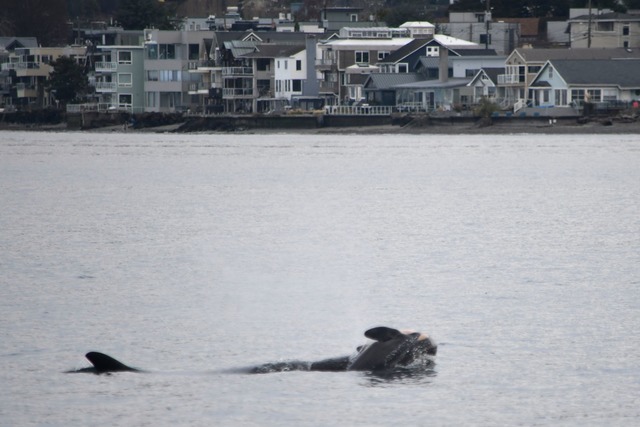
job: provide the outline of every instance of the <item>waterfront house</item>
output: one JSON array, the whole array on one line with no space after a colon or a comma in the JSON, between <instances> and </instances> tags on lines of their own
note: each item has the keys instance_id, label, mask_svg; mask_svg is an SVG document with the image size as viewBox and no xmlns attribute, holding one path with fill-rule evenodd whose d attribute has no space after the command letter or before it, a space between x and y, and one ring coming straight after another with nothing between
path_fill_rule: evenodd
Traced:
<instances>
[{"instance_id":1,"label":"waterfront house","mask_svg":"<svg viewBox=\"0 0 640 427\"><path fill-rule=\"evenodd\" d=\"M475 105L483 99L489 100L494 103L498 103L501 99L501 95L498 91L498 75L504 74L504 67L491 68L489 67L482 67L476 74L467 86L473 88L473 96L472 101Z\"/></svg>"},{"instance_id":2,"label":"waterfront house","mask_svg":"<svg viewBox=\"0 0 640 427\"><path fill-rule=\"evenodd\" d=\"M357 102L363 99L362 88L366 75L379 70L377 64L398 49L414 40L406 36L407 32L394 32L385 27L373 27L349 32L347 28L347 34L362 36L357 38L330 38L318 44L319 51L317 63L317 69L321 74L320 92L331 91L337 101L341 103Z\"/></svg>"},{"instance_id":3,"label":"waterfront house","mask_svg":"<svg viewBox=\"0 0 640 427\"><path fill-rule=\"evenodd\" d=\"M640 100L640 59L597 59L593 60L551 60L546 62L530 84L530 97L532 107L557 107L575 109L580 109L585 101L594 104L595 108L614 108L619 106L630 105L634 101Z\"/></svg>"},{"instance_id":4,"label":"waterfront house","mask_svg":"<svg viewBox=\"0 0 640 427\"><path fill-rule=\"evenodd\" d=\"M623 59L640 58L640 49L609 48L611 49L600 48L546 49L530 48L517 48L507 58L505 62L505 74L498 76L498 86L502 88L501 92L503 97L501 104L504 108L513 108L515 112L526 106L529 100L529 86L542 67L550 60L592 60Z\"/></svg>"}]
</instances>

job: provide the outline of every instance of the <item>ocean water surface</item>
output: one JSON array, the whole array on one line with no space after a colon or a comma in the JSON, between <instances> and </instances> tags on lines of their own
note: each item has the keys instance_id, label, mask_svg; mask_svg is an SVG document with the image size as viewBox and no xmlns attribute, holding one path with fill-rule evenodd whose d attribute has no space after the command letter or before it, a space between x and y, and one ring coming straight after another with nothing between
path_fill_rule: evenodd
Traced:
<instances>
[{"instance_id":1,"label":"ocean water surface","mask_svg":"<svg viewBox=\"0 0 640 427\"><path fill-rule=\"evenodd\" d=\"M503 135L497 136L229 134L200 135L0 132L0 426L342 425L638 425L640 421L640 137L631 135ZM409 375L383 375L367 372L286 372L250 376L245 369L264 363L297 360L310 361L349 354L366 341L362 332L378 324L428 332L440 344L435 368ZM100 375L64 373L88 365L84 353L99 350L149 372Z\"/></svg>"}]
</instances>

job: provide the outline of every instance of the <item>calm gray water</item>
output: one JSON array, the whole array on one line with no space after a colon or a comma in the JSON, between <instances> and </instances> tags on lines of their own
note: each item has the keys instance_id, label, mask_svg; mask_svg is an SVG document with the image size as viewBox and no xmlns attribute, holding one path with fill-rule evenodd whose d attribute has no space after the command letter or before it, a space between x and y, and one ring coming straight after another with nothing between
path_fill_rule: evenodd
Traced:
<instances>
[{"instance_id":1,"label":"calm gray water","mask_svg":"<svg viewBox=\"0 0 640 427\"><path fill-rule=\"evenodd\" d=\"M640 421L640 136L218 135L185 135L0 132L0 426L338 425L638 425ZM429 332L440 344L435 370L419 375L387 377L364 372L291 372L248 376L241 369L267 362L320 359L348 354L365 341L363 331L378 324ZM89 365L83 353L98 349L151 373L100 375L63 373Z\"/></svg>"}]
</instances>

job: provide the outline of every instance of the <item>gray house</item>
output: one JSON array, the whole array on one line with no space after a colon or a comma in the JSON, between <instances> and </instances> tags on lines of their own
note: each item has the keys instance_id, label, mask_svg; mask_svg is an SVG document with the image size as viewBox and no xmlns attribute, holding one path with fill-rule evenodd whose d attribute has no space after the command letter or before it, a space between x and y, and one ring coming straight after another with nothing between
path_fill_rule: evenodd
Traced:
<instances>
[{"instance_id":1,"label":"gray house","mask_svg":"<svg viewBox=\"0 0 640 427\"><path fill-rule=\"evenodd\" d=\"M551 60L545 64L530 85L530 98L533 107L554 107L579 108L586 102L594 104L598 107L606 108L614 106L630 105L635 101L640 100L640 60Z\"/></svg>"}]
</instances>

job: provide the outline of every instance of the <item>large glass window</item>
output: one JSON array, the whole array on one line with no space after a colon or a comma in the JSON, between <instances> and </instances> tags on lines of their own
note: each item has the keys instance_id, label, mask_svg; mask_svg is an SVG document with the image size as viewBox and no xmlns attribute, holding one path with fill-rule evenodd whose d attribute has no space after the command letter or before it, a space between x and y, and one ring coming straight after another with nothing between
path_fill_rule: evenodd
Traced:
<instances>
[{"instance_id":1,"label":"large glass window","mask_svg":"<svg viewBox=\"0 0 640 427\"><path fill-rule=\"evenodd\" d=\"M176 57L175 45L171 44L160 44L159 47L159 59L175 59Z\"/></svg>"},{"instance_id":2,"label":"large glass window","mask_svg":"<svg viewBox=\"0 0 640 427\"><path fill-rule=\"evenodd\" d=\"M158 45L154 43L152 44L148 44L146 47L146 58L149 59L154 60L158 59Z\"/></svg>"}]
</instances>

